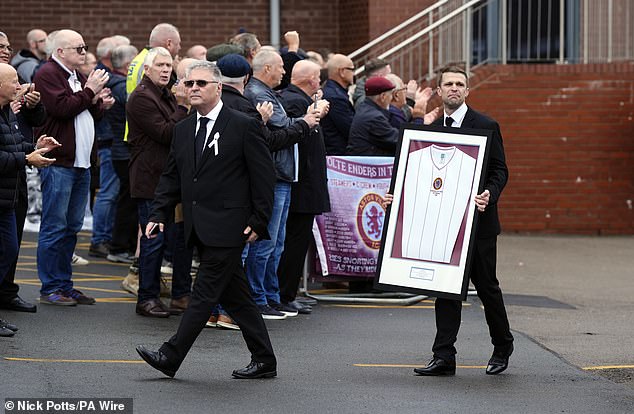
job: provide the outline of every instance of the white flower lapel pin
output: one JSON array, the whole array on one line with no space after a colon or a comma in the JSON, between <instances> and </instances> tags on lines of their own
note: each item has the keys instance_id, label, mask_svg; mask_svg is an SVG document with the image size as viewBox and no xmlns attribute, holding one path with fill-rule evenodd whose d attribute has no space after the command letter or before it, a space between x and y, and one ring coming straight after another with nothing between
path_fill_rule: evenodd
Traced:
<instances>
[{"instance_id":1,"label":"white flower lapel pin","mask_svg":"<svg viewBox=\"0 0 634 414\"><path fill-rule=\"evenodd\" d=\"M216 156L218 155L219 147L218 141L219 141L220 136L219 132L216 132L213 137L213 140L208 144L208 148L214 148L214 155Z\"/></svg>"}]
</instances>

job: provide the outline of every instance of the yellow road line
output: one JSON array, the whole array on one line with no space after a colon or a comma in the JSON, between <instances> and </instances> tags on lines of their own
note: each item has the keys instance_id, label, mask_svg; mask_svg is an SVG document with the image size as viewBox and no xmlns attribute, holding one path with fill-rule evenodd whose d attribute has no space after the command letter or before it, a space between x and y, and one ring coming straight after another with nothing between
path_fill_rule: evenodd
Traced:
<instances>
[{"instance_id":1,"label":"yellow road line","mask_svg":"<svg viewBox=\"0 0 634 414\"><path fill-rule=\"evenodd\" d=\"M434 305L423 305L401 306L397 306L375 305L354 305L338 304L334 305L323 305L321 306L328 307L351 308L365 308L388 309L434 309Z\"/></svg>"},{"instance_id":2,"label":"yellow road line","mask_svg":"<svg viewBox=\"0 0 634 414\"><path fill-rule=\"evenodd\" d=\"M85 278L72 278L73 282L87 282L110 281L120 281L124 279L123 277L117 277L113 276L111 277L105 277L99 278L95 277ZM15 279L15 282L20 282L24 283L35 282L39 283L41 281L38 279Z\"/></svg>"},{"instance_id":3,"label":"yellow road line","mask_svg":"<svg viewBox=\"0 0 634 414\"><path fill-rule=\"evenodd\" d=\"M77 359L56 359L34 358L25 358L5 357L2 359L9 361L32 362L40 362L63 363L102 363L125 364L142 364L146 362L139 360L93 360L87 359L83 360Z\"/></svg>"},{"instance_id":4,"label":"yellow road line","mask_svg":"<svg viewBox=\"0 0 634 414\"><path fill-rule=\"evenodd\" d=\"M121 293L126 292L121 289L115 290L111 289L95 288L88 287L84 286L75 286L75 288L79 290L94 291L98 292L115 293Z\"/></svg>"},{"instance_id":5,"label":"yellow road line","mask_svg":"<svg viewBox=\"0 0 634 414\"><path fill-rule=\"evenodd\" d=\"M385 368L417 368L425 365L425 362L420 364L353 364L353 366L360 367ZM464 365L457 365L457 368L466 369L486 369L486 366Z\"/></svg>"},{"instance_id":6,"label":"yellow road line","mask_svg":"<svg viewBox=\"0 0 634 414\"><path fill-rule=\"evenodd\" d=\"M634 369L634 365L606 365L604 366L594 366L584 367L581 369L586 370L599 370L620 369Z\"/></svg>"},{"instance_id":7,"label":"yellow road line","mask_svg":"<svg viewBox=\"0 0 634 414\"><path fill-rule=\"evenodd\" d=\"M96 298L96 302L101 303L136 303L138 298L134 297L122 297L120 298Z\"/></svg>"},{"instance_id":8,"label":"yellow road line","mask_svg":"<svg viewBox=\"0 0 634 414\"><path fill-rule=\"evenodd\" d=\"M392 306L386 305L368 305L346 304L331 304L327 305L321 305L327 307L354 308L367 308L390 309L434 309L434 305L412 305L408 306L404 305L405 306L396 305ZM471 304L467 303L463 303L463 306L471 306Z\"/></svg>"}]
</instances>

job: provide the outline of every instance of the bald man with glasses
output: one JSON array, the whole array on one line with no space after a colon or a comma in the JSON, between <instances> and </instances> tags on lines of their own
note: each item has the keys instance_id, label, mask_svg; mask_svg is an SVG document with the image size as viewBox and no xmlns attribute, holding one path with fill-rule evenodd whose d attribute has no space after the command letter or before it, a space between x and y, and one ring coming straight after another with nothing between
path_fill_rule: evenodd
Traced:
<instances>
[{"instance_id":1,"label":"bald man with glasses","mask_svg":"<svg viewBox=\"0 0 634 414\"><path fill-rule=\"evenodd\" d=\"M81 35L73 30L66 29L58 31L52 43L53 52L50 60L39 69L34 78L34 82L48 113L45 124L36 130L38 136L44 134L55 136L62 146L49 153L56 160L48 169L42 170L42 220L39 234L37 256L38 275L42 283L40 303L53 305L72 306L79 304L90 305L95 303L95 299L86 295L73 287L71 262L77 239L77 233L81 230L89 192L91 157L95 149L94 142L95 137L94 122L102 117L104 109L109 108L114 102L108 89L103 89L109 77L103 70L95 70L87 78L79 72L80 66L85 63L87 47Z\"/></svg>"}]
</instances>

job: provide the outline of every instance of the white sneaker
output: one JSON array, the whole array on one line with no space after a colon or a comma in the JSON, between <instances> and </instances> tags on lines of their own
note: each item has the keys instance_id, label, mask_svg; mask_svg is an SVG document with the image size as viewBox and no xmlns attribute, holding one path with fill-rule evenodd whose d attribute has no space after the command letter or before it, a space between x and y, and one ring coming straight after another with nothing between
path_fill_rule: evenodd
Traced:
<instances>
[{"instance_id":1,"label":"white sneaker","mask_svg":"<svg viewBox=\"0 0 634 414\"><path fill-rule=\"evenodd\" d=\"M90 262L87 260L76 254L73 254L71 262L72 265L79 266L84 266L89 264Z\"/></svg>"}]
</instances>

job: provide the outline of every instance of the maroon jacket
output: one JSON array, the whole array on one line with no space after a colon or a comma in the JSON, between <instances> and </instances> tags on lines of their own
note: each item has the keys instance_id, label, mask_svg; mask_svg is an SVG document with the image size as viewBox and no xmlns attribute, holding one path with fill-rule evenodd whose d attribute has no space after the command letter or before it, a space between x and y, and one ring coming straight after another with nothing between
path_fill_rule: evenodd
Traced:
<instances>
[{"instance_id":1,"label":"maroon jacket","mask_svg":"<svg viewBox=\"0 0 634 414\"><path fill-rule=\"evenodd\" d=\"M48 115L44 124L35 130L35 137L46 134L54 138L63 145L47 154L50 158L56 158L54 165L66 167L73 167L75 159L76 144L75 137L74 120L77 115L88 109L95 121L101 119L104 112L101 99L95 104L91 104L95 94L91 89L87 88L77 92L73 92L68 83L69 73L54 60L50 59L35 74L33 81L41 95L41 101L45 107ZM87 78L77 71L78 78L83 89ZM96 146L93 144L91 159L96 159Z\"/></svg>"},{"instance_id":2,"label":"maroon jacket","mask_svg":"<svg viewBox=\"0 0 634 414\"><path fill-rule=\"evenodd\" d=\"M130 192L132 197L150 200L154 198L154 193L167 161L173 134L174 125L187 116L187 108L177 105L174 95L166 88L159 88L145 74L140 83L130 95L126 107L126 115L128 123L128 141L130 145Z\"/></svg>"}]
</instances>

